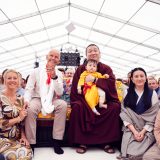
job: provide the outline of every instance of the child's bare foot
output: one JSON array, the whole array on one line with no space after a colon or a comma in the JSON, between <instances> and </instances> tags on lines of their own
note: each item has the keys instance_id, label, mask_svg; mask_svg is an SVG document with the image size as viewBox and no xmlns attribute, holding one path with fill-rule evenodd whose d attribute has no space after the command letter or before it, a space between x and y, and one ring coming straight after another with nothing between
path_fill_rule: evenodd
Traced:
<instances>
[{"instance_id":1,"label":"child's bare foot","mask_svg":"<svg viewBox=\"0 0 160 160\"><path fill-rule=\"evenodd\" d=\"M101 114L97 111L95 111L93 112L97 115L99 115Z\"/></svg>"},{"instance_id":2,"label":"child's bare foot","mask_svg":"<svg viewBox=\"0 0 160 160\"><path fill-rule=\"evenodd\" d=\"M101 115L100 114L96 109L95 107L94 109L91 110L97 115Z\"/></svg>"},{"instance_id":3,"label":"child's bare foot","mask_svg":"<svg viewBox=\"0 0 160 160\"><path fill-rule=\"evenodd\" d=\"M99 106L101 108L106 108L107 110L107 104L100 103Z\"/></svg>"}]
</instances>

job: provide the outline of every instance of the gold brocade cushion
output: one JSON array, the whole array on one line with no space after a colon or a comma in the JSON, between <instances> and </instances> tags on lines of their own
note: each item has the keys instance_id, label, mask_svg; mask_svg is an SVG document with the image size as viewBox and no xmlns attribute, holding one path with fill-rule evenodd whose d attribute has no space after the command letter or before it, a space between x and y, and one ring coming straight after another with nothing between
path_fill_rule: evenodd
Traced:
<instances>
[{"instance_id":1,"label":"gold brocade cushion","mask_svg":"<svg viewBox=\"0 0 160 160\"><path fill-rule=\"evenodd\" d=\"M47 114L45 117L41 112L38 114L38 119L54 119L54 113ZM71 111L71 107L69 106L67 107L66 120L69 120L70 115Z\"/></svg>"}]
</instances>

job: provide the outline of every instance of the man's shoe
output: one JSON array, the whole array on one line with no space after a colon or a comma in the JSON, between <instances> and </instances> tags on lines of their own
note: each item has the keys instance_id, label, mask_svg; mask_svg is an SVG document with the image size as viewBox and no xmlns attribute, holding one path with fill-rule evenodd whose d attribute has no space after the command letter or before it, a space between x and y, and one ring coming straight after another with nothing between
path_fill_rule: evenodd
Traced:
<instances>
[{"instance_id":1,"label":"man's shoe","mask_svg":"<svg viewBox=\"0 0 160 160\"><path fill-rule=\"evenodd\" d=\"M34 156L34 151L36 144L30 144L31 149L32 149L33 154Z\"/></svg>"},{"instance_id":2,"label":"man's shoe","mask_svg":"<svg viewBox=\"0 0 160 160\"><path fill-rule=\"evenodd\" d=\"M60 146L60 144L61 140L59 140L53 139L54 152L57 154L63 154L65 152L63 150Z\"/></svg>"},{"instance_id":3,"label":"man's shoe","mask_svg":"<svg viewBox=\"0 0 160 160\"><path fill-rule=\"evenodd\" d=\"M5 160L5 158L1 153L0 156L0 160Z\"/></svg>"}]
</instances>

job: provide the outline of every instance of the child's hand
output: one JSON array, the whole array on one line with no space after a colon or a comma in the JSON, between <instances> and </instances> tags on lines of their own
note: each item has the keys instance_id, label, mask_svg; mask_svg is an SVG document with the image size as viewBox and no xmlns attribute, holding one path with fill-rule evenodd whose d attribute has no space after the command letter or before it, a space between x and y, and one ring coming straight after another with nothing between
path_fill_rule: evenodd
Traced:
<instances>
[{"instance_id":1,"label":"child's hand","mask_svg":"<svg viewBox=\"0 0 160 160\"><path fill-rule=\"evenodd\" d=\"M81 88L77 88L78 94L82 94L82 92Z\"/></svg>"},{"instance_id":2,"label":"child's hand","mask_svg":"<svg viewBox=\"0 0 160 160\"><path fill-rule=\"evenodd\" d=\"M108 74L104 74L105 78L108 79L109 77L109 75Z\"/></svg>"}]
</instances>

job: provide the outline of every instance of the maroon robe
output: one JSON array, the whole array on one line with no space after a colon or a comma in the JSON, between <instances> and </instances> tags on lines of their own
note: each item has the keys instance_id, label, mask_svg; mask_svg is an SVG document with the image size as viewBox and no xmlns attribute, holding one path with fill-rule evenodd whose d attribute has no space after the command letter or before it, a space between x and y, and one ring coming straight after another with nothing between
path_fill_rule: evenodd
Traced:
<instances>
[{"instance_id":1,"label":"maroon robe","mask_svg":"<svg viewBox=\"0 0 160 160\"><path fill-rule=\"evenodd\" d=\"M113 74L112 69L108 66L99 62L98 65L98 70L96 70L102 74L109 74L109 79L100 79L96 82L96 86L104 90L106 94L106 98L107 104L108 105L107 109L96 106L97 110L99 111L101 115L95 115L91 109L86 102L84 96L77 93L77 84L81 74L85 69L85 65L82 65L77 69L73 79L70 97L71 99L71 103L72 111L70 116L68 132L69 143L72 144L96 144L111 143L120 140L120 120L119 116L120 112L120 103L118 99L117 93L115 85L115 77Z\"/></svg>"}]
</instances>

